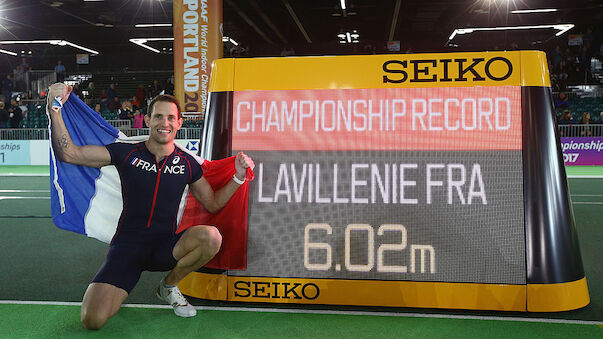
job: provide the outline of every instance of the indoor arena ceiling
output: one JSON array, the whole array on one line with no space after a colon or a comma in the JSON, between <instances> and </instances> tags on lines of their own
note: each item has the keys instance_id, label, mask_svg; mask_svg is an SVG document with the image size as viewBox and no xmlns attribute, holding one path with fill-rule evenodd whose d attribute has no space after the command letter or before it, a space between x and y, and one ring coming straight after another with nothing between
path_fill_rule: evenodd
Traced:
<instances>
[{"instance_id":1,"label":"indoor arena ceiling","mask_svg":"<svg viewBox=\"0 0 603 339\"><path fill-rule=\"evenodd\" d=\"M549 0L345 0L346 9L342 10L340 0L223 0L223 30L226 35L260 55L274 53L287 46L295 47L297 54L315 54L333 53L340 46L338 34L355 30L359 33L359 42L356 48L362 51L371 45L381 49L386 41L399 40L402 53L409 48L416 52L446 51L461 48L489 49L493 47L508 48L512 43L537 45L550 42L559 30L555 28L510 32L478 32L474 34L457 34L453 41L448 41L454 30L462 28L557 24L576 24L569 34L584 32L588 26L601 27L603 20L603 2L596 0L565 1ZM172 22L172 0L106 0L102 1L68 0L54 1L0 0L0 40L62 39L95 50L106 56L114 51L131 49L143 53L153 53L129 42L130 38L159 37L172 37L172 27L134 28L136 24ZM510 12L516 9L546 9L555 8L554 12L521 14ZM10 50L8 45L2 44L0 48Z\"/></svg>"}]
</instances>

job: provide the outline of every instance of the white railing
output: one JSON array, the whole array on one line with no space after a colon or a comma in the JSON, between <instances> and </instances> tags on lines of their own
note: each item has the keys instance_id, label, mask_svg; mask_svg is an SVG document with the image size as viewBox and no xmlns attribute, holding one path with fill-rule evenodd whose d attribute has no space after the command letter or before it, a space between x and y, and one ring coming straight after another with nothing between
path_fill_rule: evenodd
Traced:
<instances>
[{"instance_id":1,"label":"white railing","mask_svg":"<svg viewBox=\"0 0 603 339\"><path fill-rule=\"evenodd\" d=\"M599 137L603 136L603 124L578 124L574 125L558 125L559 131L559 137Z\"/></svg>"},{"instance_id":2,"label":"white railing","mask_svg":"<svg viewBox=\"0 0 603 339\"><path fill-rule=\"evenodd\" d=\"M123 120L119 119L117 120L105 120L108 122L114 127L121 130L122 129L128 129L132 128L131 125L131 120Z\"/></svg>"},{"instance_id":3,"label":"white railing","mask_svg":"<svg viewBox=\"0 0 603 339\"><path fill-rule=\"evenodd\" d=\"M0 140L49 140L49 134L48 129L42 128L20 128L16 129L0 129ZM181 128L176 135L176 139L195 139L200 140L203 133L203 128ZM134 136L149 135L149 128L122 128L119 130L128 136Z\"/></svg>"},{"instance_id":4,"label":"white railing","mask_svg":"<svg viewBox=\"0 0 603 339\"><path fill-rule=\"evenodd\" d=\"M49 138L48 129L21 128L17 129L0 129L0 140L46 140ZM559 133L560 137L603 137L603 124L592 124L587 125L559 125ZM183 127L178 131L176 139L201 139L203 132L203 128L187 128ZM119 130L128 136L140 136L149 134L149 128L119 128ZM127 122L124 126L130 123L128 120L114 120L112 121Z\"/></svg>"}]
</instances>

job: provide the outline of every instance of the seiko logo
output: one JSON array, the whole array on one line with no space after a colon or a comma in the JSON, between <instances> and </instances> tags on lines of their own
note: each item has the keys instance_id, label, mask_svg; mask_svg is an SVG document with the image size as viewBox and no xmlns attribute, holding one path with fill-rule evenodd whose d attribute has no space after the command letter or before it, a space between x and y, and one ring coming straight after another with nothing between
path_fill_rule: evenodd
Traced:
<instances>
[{"instance_id":1,"label":"seiko logo","mask_svg":"<svg viewBox=\"0 0 603 339\"><path fill-rule=\"evenodd\" d=\"M151 163L136 157L131 161L131 165L135 167L143 170L149 172L153 172L157 173L157 166L155 163ZM185 173L185 165L175 165L173 166L165 166L163 169L163 173L167 174L184 175Z\"/></svg>"},{"instance_id":2,"label":"seiko logo","mask_svg":"<svg viewBox=\"0 0 603 339\"><path fill-rule=\"evenodd\" d=\"M483 58L464 59L466 58L454 59L436 59L414 60L389 60L383 63L382 67L384 72L389 74L383 76L383 83L403 83L407 81L412 83L421 82L449 82L484 81L487 79L494 81L503 81L509 78L513 71L513 66L510 60L503 57L495 57L487 59ZM496 74L492 73L494 67L498 68Z\"/></svg>"},{"instance_id":3,"label":"seiko logo","mask_svg":"<svg viewBox=\"0 0 603 339\"><path fill-rule=\"evenodd\" d=\"M300 299L313 300L319 297L320 291L319 287L313 283L305 283L271 282L249 281L237 281L233 284L235 289L234 293L236 297L247 298L260 298L283 299Z\"/></svg>"}]
</instances>

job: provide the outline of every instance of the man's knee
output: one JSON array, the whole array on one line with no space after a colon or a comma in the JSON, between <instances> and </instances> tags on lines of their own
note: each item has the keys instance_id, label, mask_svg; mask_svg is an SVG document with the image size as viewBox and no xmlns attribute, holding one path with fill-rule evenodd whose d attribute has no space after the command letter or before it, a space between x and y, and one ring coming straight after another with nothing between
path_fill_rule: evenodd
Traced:
<instances>
[{"instance_id":1,"label":"man's knee","mask_svg":"<svg viewBox=\"0 0 603 339\"><path fill-rule=\"evenodd\" d=\"M110 316L108 312L100 312L91 310L85 307L82 307L81 315L81 319L82 323L87 329L91 330L95 330L99 329L104 326Z\"/></svg>"},{"instance_id":2,"label":"man's knee","mask_svg":"<svg viewBox=\"0 0 603 339\"><path fill-rule=\"evenodd\" d=\"M202 226L196 234L197 239L202 247L206 249L211 253L215 255L219 251L222 241L222 237L219 231L216 227L212 226Z\"/></svg>"}]
</instances>

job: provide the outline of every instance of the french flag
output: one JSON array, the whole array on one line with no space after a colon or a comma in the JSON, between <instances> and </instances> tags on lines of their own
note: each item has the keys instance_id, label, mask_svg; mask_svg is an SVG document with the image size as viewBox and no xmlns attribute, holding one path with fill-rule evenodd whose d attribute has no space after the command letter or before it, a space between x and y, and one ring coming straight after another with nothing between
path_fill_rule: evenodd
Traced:
<instances>
[{"instance_id":1,"label":"french flag","mask_svg":"<svg viewBox=\"0 0 603 339\"><path fill-rule=\"evenodd\" d=\"M75 165L59 161L55 157L51 141L50 146L50 173L51 211L53 222L59 228L93 237L106 243L110 242L115 232L122 209L122 199L120 178L114 165L95 168ZM242 185L224 208L216 214L211 214L204 209L186 188L181 199L178 215L178 233L191 226L203 224L216 226L222 234L223 242L219 253L205 267L219 269L245 269L247 248L247 221L249 188L247 182ZM105 145L115 142L135 143L145 140L149 137L128 137L111 125L75 95L71 95L63 105L62 112L63 119L73 141L77 145ZM193 154L202 166L205 177L215 191L226 184L232 177L235 172L234 157L212 161L205 160ZM253 172L248 168L247 179L253 180ZM184 151L190 153L187 149L175 144Z\"/></svg>"}]
</instances>

